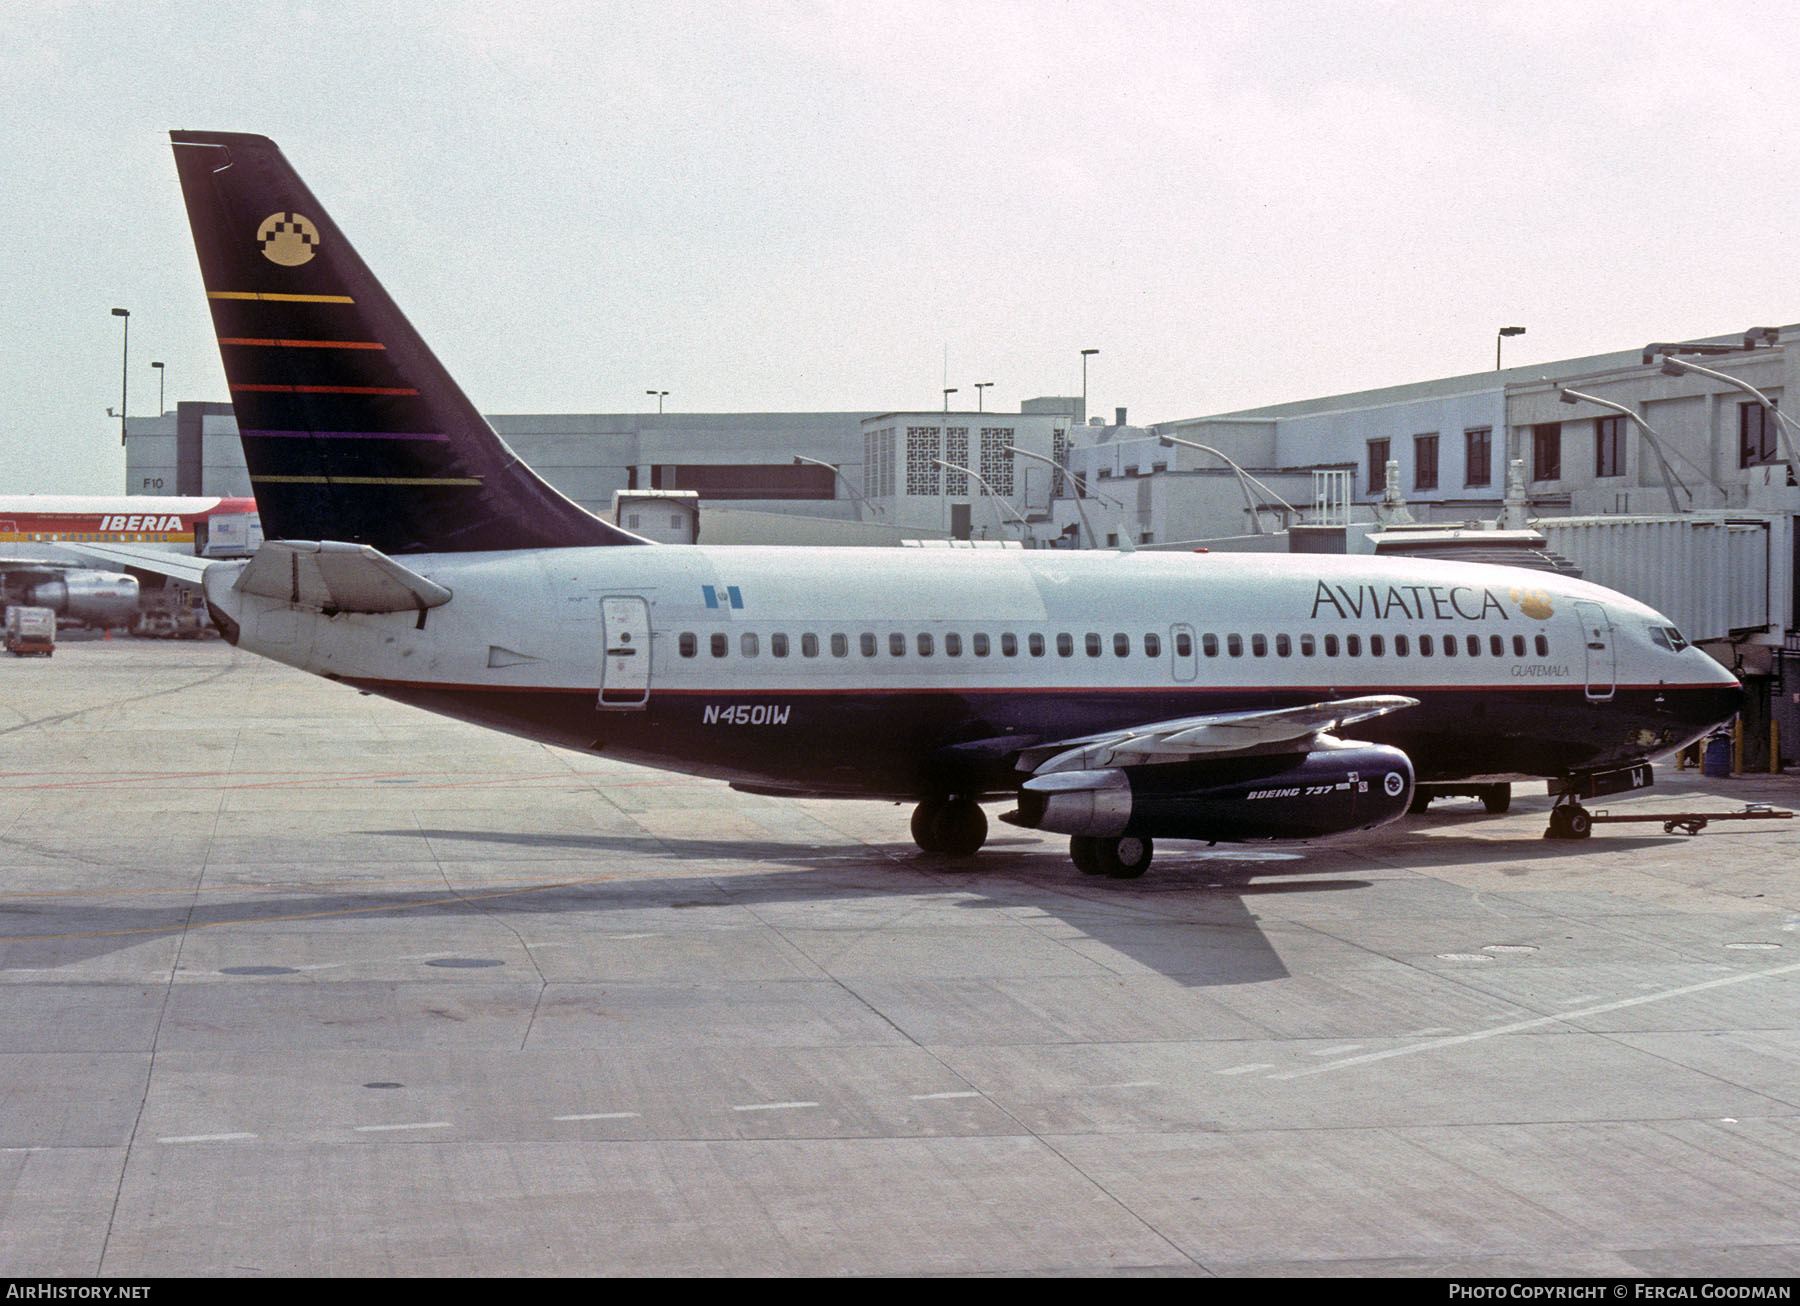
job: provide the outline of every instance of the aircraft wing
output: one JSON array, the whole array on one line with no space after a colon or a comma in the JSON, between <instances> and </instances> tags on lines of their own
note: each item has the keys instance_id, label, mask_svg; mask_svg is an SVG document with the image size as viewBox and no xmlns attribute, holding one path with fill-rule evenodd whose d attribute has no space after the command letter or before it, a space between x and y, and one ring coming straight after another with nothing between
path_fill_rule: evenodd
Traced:
<instances>
[{"instance_id":1,"label":"aircraft wing","mask_svg":"<svg viewBox=\"0 0 1800 1306\"><path fill-rule=\"evenodd\" d=\"M1355 722L1419 705L1416 699L1398 695L1370 695L1287 708L1233 712L1174 719L1032 747L1019 754L1018 768L1038 775L1180 761L1304 741Z\"/></svg>"},{"instance_id":2,"label":"aircraft wing","mask_svg":"<svg viewBox=\"0 0 1800 1306\"><path fill-rule=\"evenodd\" d=\"M130 567L199 585L206 568L217 561L149 545L101 544L59 541L59 547L90 562Z\"/></svg>"}]
</instances>

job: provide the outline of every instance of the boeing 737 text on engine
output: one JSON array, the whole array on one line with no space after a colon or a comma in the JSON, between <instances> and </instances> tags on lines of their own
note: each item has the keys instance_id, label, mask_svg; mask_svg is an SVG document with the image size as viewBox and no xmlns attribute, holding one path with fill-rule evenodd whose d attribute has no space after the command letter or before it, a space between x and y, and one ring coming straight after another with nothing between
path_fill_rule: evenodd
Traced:
<instances>
[{"instance_id":1,"label":"boeing 737 text on engine","mask_svg":"<svg viewBox=\"0 0 1800 1306\"><path fill-rule=\"evenodd\" d=\"M1587 583L1535 572L1422 560L1137 552L847 550L652 545L583 511L526 468L479 416L274 145L260 136L179 131L173 137L181 183L266 541L249 562L191 562L220 628L241 647L373 693L562 746L720 779L757 794L894 799L915 804L911 833L927 852L972 855L987 837L982 802L1012 801L1011 823L1066 834L1081 871L1130 878L1146 869L1155 838L1218 840L1313 838L1382 825L1405 813L1419 784L1547 777L1566 795L1604 793L1653 753L1690 743L1737 708L1735 679L1645 605ZM1557 833L1585 833L1584 812L1570 797L1552 815Z\"/></svg>"}]
</instances>

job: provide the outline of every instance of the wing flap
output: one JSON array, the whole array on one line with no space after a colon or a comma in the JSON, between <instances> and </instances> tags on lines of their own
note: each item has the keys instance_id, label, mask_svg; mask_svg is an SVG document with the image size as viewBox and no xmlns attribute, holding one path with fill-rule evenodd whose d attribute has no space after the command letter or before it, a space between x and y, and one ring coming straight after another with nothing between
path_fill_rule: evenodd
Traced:
<instances>
[{"instance_id":1,"label":"wing flap","mask_svg":"<svg viewBox=\"0 0 1800 1306\"><path fill-rule=\"evenodd\" d=\"M422 610L448 602L452 591L414 572L370 546L338 541L282 541L265 542L240 573L235 587L244 593L283 600L298 606L329 612L380 613Z\"/></svg>"},{"instance_id":2,"label":"wing flap","mask_svg":"<svg viewBox=\"0 0 1800 1306\"><path fill-rule=\"evenodd\" d=\"M1299 743L1365 719L1416 706L1419 700L1399 695L1370 695L1285 708L1217 714L1164 721L1040 746L1021 752L1017 767L1040 775L1150 764Z\"/></svg>"}]
</instances>

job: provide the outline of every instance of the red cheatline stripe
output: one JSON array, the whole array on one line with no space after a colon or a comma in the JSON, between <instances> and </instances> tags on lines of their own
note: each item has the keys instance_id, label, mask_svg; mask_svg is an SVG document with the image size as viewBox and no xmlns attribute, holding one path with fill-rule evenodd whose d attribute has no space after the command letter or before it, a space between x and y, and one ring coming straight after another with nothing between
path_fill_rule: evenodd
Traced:
<instances>
[{"instance_id":1,"label":"red cheatline stripe","mask_svg":"<svg viewBox=\"0 0 1800 1306\"><path fill-rule=\"evenodd\" d=\"M237 384L230 387L232 391L253 392L272 392L318 394L387 395L398 396L418 395L418 391L412 388L390 387L312 386L301 386L254 384Z\"/></svg>"},{"instance_id":2,"label":"red cheatline stripe","mask_svg":"<svg viewBox=\"0 0 1800 1306\"><path fill-rule=\"evenodd\" d=\"M233 338L219 337L217 343L225 345L279 347L384 350L386 346L379 342L281 339L273 338Z\"/></svg>"}]
</instances>

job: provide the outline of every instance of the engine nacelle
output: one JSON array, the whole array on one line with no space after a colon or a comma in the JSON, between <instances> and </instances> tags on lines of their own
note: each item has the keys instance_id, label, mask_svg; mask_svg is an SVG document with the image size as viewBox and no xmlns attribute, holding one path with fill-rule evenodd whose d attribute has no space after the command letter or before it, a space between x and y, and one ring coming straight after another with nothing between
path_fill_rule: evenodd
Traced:
<instances>
[{"instance_id":1,"label":"engine nacelle","mask_svg":"<svg viewBox=\"0 0 1800 1306\"><path fill-rule=\"evenodd\" d=\"M134 619L138 609L139 583L130 575L85 570L64 572L59 578L38 583L29 590L28 599L33 605L49 608L68 620L95 627L106 628L128 626Z\"/></svg>"},{"instance_id":2,"label":"engine nacelle","mask_svg":"<svg viewBox=\"0 0 1800 1306\"><path fill-rule=\"evenodd\" d=\"M1382 826L1406 814L1415 783L1411 760L1397 748L1366 743L1345 743L1304 754L1240 756L1192 762L1052 773L1025 782L1014 824L1072 835L1113 838L1129 835L1233 842L1278 839L1309 839Z\"/></svg>"}]
</instances>

